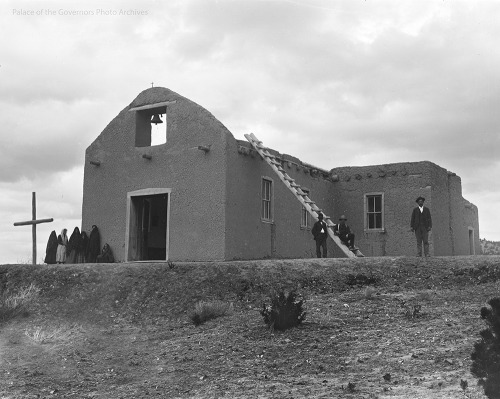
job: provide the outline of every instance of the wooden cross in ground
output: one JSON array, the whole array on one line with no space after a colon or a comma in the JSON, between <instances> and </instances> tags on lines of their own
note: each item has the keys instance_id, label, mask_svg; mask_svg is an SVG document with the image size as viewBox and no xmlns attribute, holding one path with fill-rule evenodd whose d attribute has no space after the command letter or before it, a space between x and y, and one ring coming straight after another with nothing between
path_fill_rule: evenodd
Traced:
<instances>
[{"instance_id":1,"label":"wooden cross in ground","mask_svg":"<svg viewBox=\"0 0 500 399\"><path fill-rule=\"evenodd\" d=\"M36 220L36 193L32 191L32 220L28 221L14 223L14 226L32 225L32 264L35 265L36 263L37 250L36 247L36 225L41 223L45 223L52 222L54 218Z\"/></svg>"}]
</instances>

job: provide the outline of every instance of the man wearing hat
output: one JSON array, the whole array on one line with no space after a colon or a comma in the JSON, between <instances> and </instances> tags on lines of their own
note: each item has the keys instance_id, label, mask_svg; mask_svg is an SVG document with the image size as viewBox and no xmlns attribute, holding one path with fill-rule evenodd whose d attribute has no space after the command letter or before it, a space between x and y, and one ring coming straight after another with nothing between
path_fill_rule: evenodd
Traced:
<instances>
[{"instance_id":1,"label":"man wearing hat","mask_svg":"<svg viewBox=\"0 0 500 399\"><path fill-rule=\"evenodd\" d=\"M424 253L425 257L429 257L429 244L428 240L429 234L432 228L432 222L430 210L426 207L424 207L425 197L419 196L416 200L418 206L414 208L411 217L411 224L410 222L411 231L414 232L417 240L417 256L422 257L422 243L423 241Z\"/></svg>"},{"instance_id":2,"label":"man wearing hat","mask_svg":"<svg viewBox=\"0 0 500 399\"><path fill-rule=\"evenodd\" d=\"M334 232L340 239L344 245L348 246L351 251L355 249L354 243L355 235L351 232L350 228L346 223L347 219L345 215L341 215L339 219L339 224L336 225Z\"/></svg>"},{"instance_id":3,"label":"man wearing hat","mask_svg":"<svg viewBox=\"0 0 500 399\"><path fill-rule=\"evenodd\" d=\"M316 242L316 253L318 258L321 258L321 246L323 250L323 258L327 258L327 236L328 238L327 226L323 219L323 214L318 212L318 221L313 225L312 232L314 239Z\"/></svg>"}]
</instances>

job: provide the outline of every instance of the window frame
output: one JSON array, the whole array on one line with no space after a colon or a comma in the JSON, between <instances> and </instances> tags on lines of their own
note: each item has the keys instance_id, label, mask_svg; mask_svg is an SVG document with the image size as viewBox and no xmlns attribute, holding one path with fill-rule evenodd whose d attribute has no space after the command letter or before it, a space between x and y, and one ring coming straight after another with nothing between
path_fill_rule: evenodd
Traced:
<instances>
[{"instance_id":1,"label":"window frame","mask_svg":"<svg viewBox=\"0 0 500 399\"><path fill-rule=\"evenodd\" d=\"M300 223L300 228L303 229L311 229L310 224L310 216L309 212L304 205L301 206ZM310 199L310 190L305 188L301 188L302 191L307 194L307 195ZM305 224L303 223L305 220Z\"/></svg>"},{"instance_id":2,"label":"window frame","mask_svg":"<svg viewBox=\"0 0 500 399\"><path fill-rule=\"evenodd\" d=\"M267 223L274 223L274 180L271 178L266 176L262 176L261 181L261 210L260 214L262 222ZM269 189L268 198L264 198L264 186L265 182L269 183ZM265 212L266 209L269 212Z\"/></svg>"},{"instance_id":3,"label":"window frame","mask_svg":"<svg viewBox=\"0 0 500 399\"><path fill-rule=\"evenodd\" d=\"M367 232L385 232L385 200L383 192L372 192L364 194L364 230ZM381 214L381 227L369 228L369 214ZM369 198L380 197L381 201L381 207L380 211L374 210L373 212L369 212Z\"/></svg>"}]
</instances>

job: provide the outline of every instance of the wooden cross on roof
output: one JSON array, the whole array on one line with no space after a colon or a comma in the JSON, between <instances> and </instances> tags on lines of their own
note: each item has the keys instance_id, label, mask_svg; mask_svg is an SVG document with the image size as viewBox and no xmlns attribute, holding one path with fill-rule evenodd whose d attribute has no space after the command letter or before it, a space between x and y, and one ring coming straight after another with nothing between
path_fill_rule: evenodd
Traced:
<instances>
[{"instance_id":1,"label":"wooden cross on roof","mask_svg":"<svg viewBox=\"0 0 500 399\"><path fill-rule=\"evenodd\" d=\"M14 223L14 226L32 225L32 264L35 265L36 263L37 250L36 247L36 225L41 223L45 223L52 222L53 218L46 219L42 219L36 220L36 193L32 191L32 220Z\"/></svg>"}]
</instances>

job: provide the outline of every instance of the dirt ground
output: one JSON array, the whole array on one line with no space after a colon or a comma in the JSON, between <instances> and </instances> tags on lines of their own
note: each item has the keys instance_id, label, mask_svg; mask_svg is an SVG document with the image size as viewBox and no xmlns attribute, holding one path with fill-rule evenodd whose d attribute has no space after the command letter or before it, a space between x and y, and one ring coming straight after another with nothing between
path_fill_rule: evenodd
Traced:
<instances>
[{"instance_id":1,"label":"dirt ground","mask_svg":"<svg viewBox=\"0 0 500 399\"><path fill-rule=\"evenodd\" d=\"M485 398L470 372L470 356L480 330L485 328L479 312L489 298L500 296L500 256L474 256L470 257L439 257L428 259L398 257L345 259L273 260L246 262L180 263L170 266L164 263L137 264L37 266L25 265L0 265L0 287L4 295L32 283L41 289L39 300L24 316L0 323L0 399L51 398L451 398ZM259 311L271 290L296 290L305 298L306 318L302 326L283 332L271 332L265 325ZM233 312L195 327L188 316L199 300L221 300L232 304ZM464 393L459 383L462 379L469 383Z\"/></svg>"}]
</instances>

